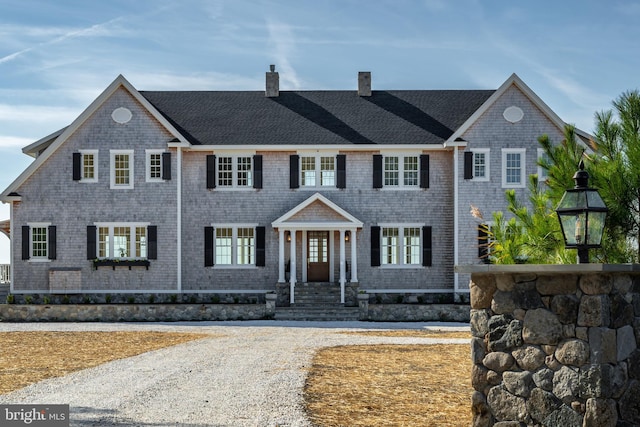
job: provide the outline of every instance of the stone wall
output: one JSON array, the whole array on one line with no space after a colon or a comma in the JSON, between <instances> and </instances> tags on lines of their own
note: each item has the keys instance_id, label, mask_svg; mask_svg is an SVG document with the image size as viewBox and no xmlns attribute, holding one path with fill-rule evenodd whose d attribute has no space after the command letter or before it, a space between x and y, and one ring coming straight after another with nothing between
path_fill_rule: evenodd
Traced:
<instances>
[{"instance_id":1,"label":"stone wall","mask_svg":"<svg viewBox=\"0 0 640 427\"><path fill-rule=\"evenodd\" d=\"M640 425L640 265L617 266L600 264L569 266L481 266L466 268L471 274L472 384L475 390L472 398L473 426L610 426L627 427Z\"/></svg>"},{"instance_id":2,"label":"stone wall","mask_svg":"<svg viewBox=\"0 0 640 427\"><path fill-rule=\"evenodd\" d=\"M443 304L370 304L370 294L358 294L359 320L364 321L394 322L431 321L469 322L469 306L465 305Z\"/></svg>"}]
</instances>

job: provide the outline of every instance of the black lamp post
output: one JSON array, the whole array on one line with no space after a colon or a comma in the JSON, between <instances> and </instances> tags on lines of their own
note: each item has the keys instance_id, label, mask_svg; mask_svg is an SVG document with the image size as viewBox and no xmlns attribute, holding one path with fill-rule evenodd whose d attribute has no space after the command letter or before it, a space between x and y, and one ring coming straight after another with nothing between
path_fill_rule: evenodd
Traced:
<instances>
[{"instance_id":1,"label":"black lamp post","mask_svg":"<svg viewBox=\"0 0 640 427\"><path fill-rule=\"evenodd\" d=\"M566 190L556 210L560 223L565 243L565 248L578 249L578 263L589 263L588 249L600 247L606 218L608 210L597 190L588 187L589 174L584 169L584 164L581 159L578 170L573 177L576 183L575 188Z\"/></svg>"}]
</instances>

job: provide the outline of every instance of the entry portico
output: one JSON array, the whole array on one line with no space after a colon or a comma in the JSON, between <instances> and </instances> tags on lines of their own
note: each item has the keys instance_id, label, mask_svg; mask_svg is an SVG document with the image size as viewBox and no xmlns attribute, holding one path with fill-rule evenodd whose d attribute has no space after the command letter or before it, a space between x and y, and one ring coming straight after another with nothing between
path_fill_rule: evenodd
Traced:
<instances>
[{"instance_id":1,"label":"entry portico","mask_svg":"<svg viewBox=\"0 0 640 427\"><path fill-rule=\"evenodd\" d=\"M285 258L288 251L289 262L290 304L295 302L295 287L297 280L297 243L300 242L301 264L301 282L335 282L334 259L335 233L338 233L339 249L339 281L341 293L341 303L345 303L345 284L347 280L347 268L346 243L350 243L351 269L351 283L358 283L357 272L357 230L362 229L363 223L340 207L319 193L316 193L286 213L272 223L272 227L278 230L279 236L279 283L285 283L287 279L285 273ZM286 251L287 243L291 247Z\"/></svg>"}]
</instances>

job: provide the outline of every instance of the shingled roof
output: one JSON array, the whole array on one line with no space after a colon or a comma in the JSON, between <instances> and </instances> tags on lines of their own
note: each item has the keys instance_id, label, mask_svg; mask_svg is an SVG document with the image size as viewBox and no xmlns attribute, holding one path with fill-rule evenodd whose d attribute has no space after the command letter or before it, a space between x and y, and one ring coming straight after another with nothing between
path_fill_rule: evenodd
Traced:
<instances>
[{"instance_id":1,"label":"shingled roof","mask_svg":"<svg viewBox=\"0 0 640 427\"><path fill-rule=\"evenodd\" d=\"M266 97L263 91L139 91L145 98L194 145L291 145L400 144L442 144L493 94L495 90L408 90L404 91L373 91L371 96L358 96L356 91L281 91L277 97Z\"/></svg>"}]
</instances>

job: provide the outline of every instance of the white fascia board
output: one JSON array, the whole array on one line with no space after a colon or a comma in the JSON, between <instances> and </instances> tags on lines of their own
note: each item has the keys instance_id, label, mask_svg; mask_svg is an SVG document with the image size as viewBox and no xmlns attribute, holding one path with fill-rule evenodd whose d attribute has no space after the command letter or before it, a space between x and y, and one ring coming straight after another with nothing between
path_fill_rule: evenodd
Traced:
<instances>
[{"instance_id":1,"label":"white fascia board","mask_svg":"<svg viewBox=\"0 0 640 427\"><path fill-rule=\"evenodd\" d=\"M229 151L231 150L265 152L265 151L294 152L317 151L318 150L330 152L347 151L361 151L365 152L380 151L394 151L392 152L405 151L413 152L422 151L449 151L451 148L442 144L387 144L383 145L373 144L356 144L325 145L319 144L311 146L269 144L271 145L221 145L192 145L188 146L189 151Z\"/></svg>"},{"instance_id":2,"label":"white fascia board","mask_svg":"<svg viewBox=\"0 0 640 427\"><path fill-rule=\"evenodd\" d=\"M302 229L311 229L308 227L322 227L314 229L320 229L320 230L329 228L348 229L355 227L360 228L364 225L362 222L333 202L328 199L320 193L316 193L271 223L273 228ZM286 221L316 201L319 201L347 220L343 222L330 221L332 222L298 222L290 223Z\"/></svg>"}]
</instances>

